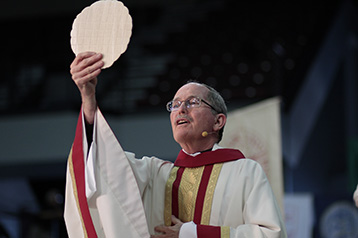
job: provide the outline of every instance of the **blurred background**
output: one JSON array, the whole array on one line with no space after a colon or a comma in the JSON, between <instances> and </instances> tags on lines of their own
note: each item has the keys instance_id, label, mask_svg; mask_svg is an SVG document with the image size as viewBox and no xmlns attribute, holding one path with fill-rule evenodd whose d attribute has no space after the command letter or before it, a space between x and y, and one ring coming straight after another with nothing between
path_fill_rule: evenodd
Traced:
<instances>
[{"instance_id":1,"label":"blurred background","mask_svg":"<svg viewBox=\"0 0 358 238\"><path fill-rule=\"evenodd\" d=\"M97 95L99 105L126 150L134 151L139 155L154 155L171 160L175 159L179 149L172 138L168 115L164 107L182 84L191 79L206 83L216 88L223 95L230 111L272 97L279 97L281 101L281 118L284 190L288 198L298 198L296 205L306 211L301 227L299 222L292 226L292 221L288 223L289 237L297 237L298 230L306 230L309 237L358 237L358 214L351 198L358 182L358 56L357 1L349 0L280 2L264 1L214 0L123 0L133 19L133 33L127 50L111 68L104 70L100 76ZM27 0L2 2L0 13L1 42L0 117L0 237L47 237L60 238L67 236L62 216L63 212L66 166L67 157L72 143L81 102L79 93L69 74L70 65L74 57L70 47L70 33L75 16L95 1L79 0ZM295 213L286 214L286 220L295 220Z\"/></svg>"}]
</instances>

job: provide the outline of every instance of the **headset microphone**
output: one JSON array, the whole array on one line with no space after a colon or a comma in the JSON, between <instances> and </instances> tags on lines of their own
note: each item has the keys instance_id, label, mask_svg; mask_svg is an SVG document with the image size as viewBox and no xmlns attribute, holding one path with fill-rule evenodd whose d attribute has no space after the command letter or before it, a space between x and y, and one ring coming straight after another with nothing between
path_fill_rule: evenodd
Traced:
<instances>
[{"instance_id":1,"label":"headset microphone","mask_svg":"<svg viewBox=\"0 0 358 238\"><path fill-rule=\"evenodd\" d=\"M208 136L208 132L207 131L203 131L202 133L202 137L204 137Z\"/></svg>"},{"instance_id":2,"label":"headset microphone","mask_svg":"<svg viewBox=\"0 0 358 238\"><path fill-rule=\"evenodd\" d=\"M217 132L212 132L208 133L207 131L203 131L201 135L203 136L201 137L206 137L210 134L214 134Z\"/></svg>"}]
</instances>

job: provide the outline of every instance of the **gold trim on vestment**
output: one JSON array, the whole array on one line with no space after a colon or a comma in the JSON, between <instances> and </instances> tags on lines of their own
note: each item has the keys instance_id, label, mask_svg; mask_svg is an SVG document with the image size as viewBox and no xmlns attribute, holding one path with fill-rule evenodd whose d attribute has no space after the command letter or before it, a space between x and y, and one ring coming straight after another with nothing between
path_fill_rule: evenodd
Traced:
<instances>
[{"instance_id":1,"label":"gold trim on vestment","mask_svg":"<svg viewBox=\"0 0 358 238\"><path fill-rule=\"evenodd\" d=\"M219 237L224 238L230 238L230 227L226 226L221 226L221 236Z\"/></svg>"},{"instance_id":2,"label":"gold trim on vestment","mask_svg":"<svg viewBox=\"0 0 358 238\"><path fill-rule=\"evenodd\" d=\"M165 191L165 198L164 217L164 222L166 226L171 226L172 204L172 188L173 184L176 179L177 175L177 170L178 172L179 167L173 167L170 173L170 175L167 181Z\"/></svg>"},{"instance_id":3,"label":"gold trim on vestment","mask_svg":"<svg viewBox=\"0 0 358 238\"><path fill-rule=\"evenodd\" d=\"M68 159L68 164L71 177L72 182L72 186L73 192L76 202L78 213L80 217L83 231L84 233L84 237L87 238L88 236L87 231L85 227L83 219L82 214L80 207L78 198L78 194L76 182L74 171L73 164L72 152L73 148L71 148L70 153Z\"/></svg>"},{"instance_id":4,"label":"gold trim on vestment","mask_svg":"<svg viewBox=\"0 0 358 238\"><path fill-rule=\"evenodd\" d=\"M218 163L220 164L214 164L211 173L207 187L205 194L201 219L201 224L204 225L209 225L210 221L213 197L217 182L219 176L223 165L223 163Z\"/></svg>"},{"instance_id":5,"label":"gold trim on vestment","mask_svg":"<svg viewBox=\"0 0 358 238\"><path fill-rule=\"evenodd\" d=\"M194 217L195 207L199 187L205 166L193 168L185 168L182 177L181 182L179 188L178 209L179 207L179 219L184 222L193 221Z\"/></svg>"}]
</instances>

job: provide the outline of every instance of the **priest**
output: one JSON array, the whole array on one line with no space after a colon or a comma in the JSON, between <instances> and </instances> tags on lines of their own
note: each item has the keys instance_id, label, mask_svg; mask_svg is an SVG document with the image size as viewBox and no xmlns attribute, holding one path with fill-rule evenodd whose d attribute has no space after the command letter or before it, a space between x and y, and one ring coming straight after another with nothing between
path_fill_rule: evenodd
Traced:
<instances>
[{"instance_id":1,"label":"priest","mask_svg":"<svg viewBox=\"0 0 358 238\"><path fill-rule=\"evenodd\" d=\"M218 145L221 139L226 121L227 110L224 100L216 90L204 84L191 82L182 86L166 106L169 112L174 140L182 147L174 163L154 157L135 158L135 154L123 151L97 105L95 92L99 73L103 65L102 55L91 52L85 52L77 55L71 66L71 75L80 92L82 100L82 107L77 126L75 138L68 161L66 192L65 219L69 237L144 237L161 238L168 237L192 238L229 237L257 237L282 238L287 237L283 220L271 188L265 174L259 164L247 158L238 150L222 148Z\"/></svg>"}]
</instances>

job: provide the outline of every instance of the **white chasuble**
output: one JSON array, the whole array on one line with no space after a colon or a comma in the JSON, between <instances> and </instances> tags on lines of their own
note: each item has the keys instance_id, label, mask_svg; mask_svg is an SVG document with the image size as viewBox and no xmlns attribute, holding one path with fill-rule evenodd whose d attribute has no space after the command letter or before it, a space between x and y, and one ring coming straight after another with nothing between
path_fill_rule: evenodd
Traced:
<instances>
[{"instance_id":1,"label":"white chasuble","mask_svg":"<svg viewBox=\"0 0 358 238\"><path fill-rule=\"evenodd\" d=\"M285 227L269 183L259 164L252 160L243 158L219 161L209 154L219 155L223 150L231 151L235 154L237 150L224 149L215 145L213 151L202 153L198 156L184 155L186 163L192 164L194 160L201 161L210 161L201 165L188 168L179 157L185 152L180 152L175 166L172 162L167 162L154 157L144 157L140 159L136 159L133 153L124 152L110 128L99 110L96 111L93 139L91 147L88 153L82 112L79 118L74 142L68 161L65 210L65 219L69 238L88 237L104 237L149 238L150 234L154 234L154 226L169 224L168 215L174 214L182 218L185 223L180 231L180 238L223 237L239 238L243 237L272 238L286 238ZM179 187L183 186L185 192L175 197L169 192L175 182L177 174L181 169L183 173L181 179L177 182ZM178 208L173 208L173 199L177 199ZM206 176L205 183L201 183L202 178ZM199 204L196 208L196 200L200 200ZM215 159L210 163L211 157ZM177 209L176 214L173 210Z\"/></svg>"},{"instance_id":2,"label":"white chasuble","mask_svg":"<svg viewBox=\"0 0 358 238\"><path fill-rule=\"evenodd\" d=\"M131 167L124 153L111 130L98 109L97 109L94 131L93 145L97 148L90 157L94 160L90 163L87 159L87 142L85 136L83 116L81 112L78 121L75 138L71 151L68 162L66 189L65 214L64 215L69 237L73 238L86 237L92 238L99 237L115 238L116 237L136 237L141 238L150 237L142 203L136 179L131 171ZM92 168L88 167L89 164L94 164L94 171L95 183L93 185L90 198L86 198L86 183L85 178Z\"/></svg>"}]
</instances>

